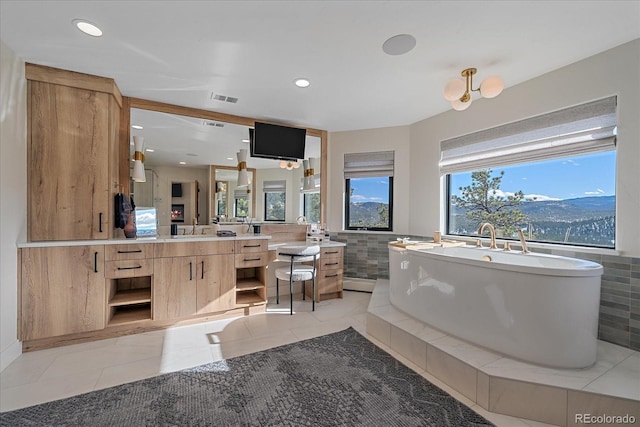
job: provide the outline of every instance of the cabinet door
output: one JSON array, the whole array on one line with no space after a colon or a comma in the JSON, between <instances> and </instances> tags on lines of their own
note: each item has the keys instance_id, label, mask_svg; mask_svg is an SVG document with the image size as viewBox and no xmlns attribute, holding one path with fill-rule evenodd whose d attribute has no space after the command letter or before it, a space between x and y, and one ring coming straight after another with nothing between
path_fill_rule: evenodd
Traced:
<instances>
[{"instance_id":1,"label":"cabinet door","mask_svg":"<svg viewBox=\"0 0 640 427\"><path fill-rule=\"evenodd\" d=\"M21 327L22 341L103 329L105 325L105 304L104 246L71 246L69 247L28 248L22 249Z\"/></svg>"},{"instance_id":2,"label":"cabinet door","mask_svg":"<svg viewBox=\"0 0 640 427\"><path fill-rule=\"evenodd\" d=\"M234 254L227 254L223 255L197 256L197 310L198 314L227 310L235 307L235 279Z\"/></svg>"},{"instance_id":3,"label":"cabinet door","mask_svg":"<svg viewBox=\"0 0 640 427\"><path fill-rule=\"evenodd\" d=\"M154 320L162 320L190 316L196 313L196 292L197 274L196 257L175 257L171 258L163 258L155 259L154 263L153 316Z\"/></svg>"},{"instance_id":4,"label":"cabinet door","mask_svg":"<svg viewBox=\"0 0 640 427\"><path fill-rule=\"evenodd\" d=\"M110 230L109 153L109 94L36 81L29 81L29 87L28 202L28 231L30 241L101 239L107 239Z\"/></svg>"}]
</instances>

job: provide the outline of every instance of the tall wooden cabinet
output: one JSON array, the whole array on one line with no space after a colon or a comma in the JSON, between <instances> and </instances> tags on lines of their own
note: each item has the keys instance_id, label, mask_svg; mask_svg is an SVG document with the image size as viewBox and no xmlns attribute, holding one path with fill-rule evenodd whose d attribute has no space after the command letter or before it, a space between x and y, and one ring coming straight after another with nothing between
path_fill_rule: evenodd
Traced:
<instances>
[{"instance_id":1,"label":"tall wooden cabinet","mask_svg":"<svg viewBox=\"0 0 640 427\"><path fill-rule=\"evenodd\" d=\"M100 245L94 246L85 245L77 246L26 248L21 249L21 328L20 339L24 341L103 329L105 325L105 295L104 246Z\"/></svg>"},{"instance_id":2,"label":"tall wooden cabinet","mask_svg":"<svg viewBox=\"0 0 640 427\"><path fill-rule=\"evenodd\" d=\"M113 195L118 191L120 166L118 131L122 98L114 82L110 79L30 64L26 64L28 115L28 146L27 150L28 184L28 240L33 241L80 240L89 239L107 239L113 231Z\"/></svg>"}]
</instances>

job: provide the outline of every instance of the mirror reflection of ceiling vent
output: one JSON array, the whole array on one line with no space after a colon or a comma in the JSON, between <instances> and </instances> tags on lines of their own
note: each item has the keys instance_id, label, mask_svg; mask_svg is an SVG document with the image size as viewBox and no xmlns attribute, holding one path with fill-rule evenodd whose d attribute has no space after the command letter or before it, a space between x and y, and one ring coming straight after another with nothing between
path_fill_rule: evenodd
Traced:
<instances>
[{"instance_id":1,"label":"mirror reflection of ceiling vent","mask_svg":"<svg viewBox=\"0 0 640 427\"><path fill-rule=\"evenodd\" d=\"M217 94L216 94L212 92L211 97L212 100L214 100L232 103L237 103L238 99L239 98L234 97Z\"/></svg>"},{"instance_id":2,"label":"mirror reflection of ceiling vent","mask_svg":"<svg viewBox=\"0 0 640 427\"><path fill-rule=\"evenodd\" d=\"M224 123L217 122L213 121L205 120L203 121L203 125L214 127L224 127Z\"/></svg>"}]
</instances>

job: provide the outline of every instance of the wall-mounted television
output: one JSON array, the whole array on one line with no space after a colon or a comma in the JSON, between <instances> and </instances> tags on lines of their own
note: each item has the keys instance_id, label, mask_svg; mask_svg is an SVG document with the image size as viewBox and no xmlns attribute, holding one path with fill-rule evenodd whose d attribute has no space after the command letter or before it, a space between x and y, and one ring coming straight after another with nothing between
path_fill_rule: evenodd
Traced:
<instances>
[{"instance_id":1,"label":"wall-mounted television","mask_svg":"<svg viewBox=\"0 0 640 427\"><path fill-rule=\"evenodd\" d=\"M305 149L306 129L296 128L270 124L259 122L255 122L255 129L250 129L250 156L255 157L286 160L293 160L304 159L305 153Z\"/></svg>"}]
</instances>

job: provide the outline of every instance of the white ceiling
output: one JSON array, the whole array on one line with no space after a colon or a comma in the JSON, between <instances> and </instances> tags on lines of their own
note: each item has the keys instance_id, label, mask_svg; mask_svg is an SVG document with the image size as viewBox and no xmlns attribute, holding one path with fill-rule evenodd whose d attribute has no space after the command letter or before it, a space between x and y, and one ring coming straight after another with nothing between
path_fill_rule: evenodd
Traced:
<instances>
[{"instance_id":1,"label":"white ceiling","mask_svg":"<svg viewBox=\"0 0 640 427\"><path fill-rule=\"evenodd\" d=\"M0 39L25 61L114 78L124 95L283 123L335 131L362 129L411 124L450 109L442 94L443 85L466 67L478 67L477 82L490 75L500 75L508 87L640 37L640 1L154 1L1 1ZM406 55L390 56L381 51L384 40L399 34L412 34L417 41L416 47ZM78 17L96 23L105 33L100 39L84 35L71 24ZM210 99L212 93L239 98L236 104ZM302 90L292 83L299 76L311 79L311 86Z\"/></svg>"}]
</instances>

